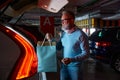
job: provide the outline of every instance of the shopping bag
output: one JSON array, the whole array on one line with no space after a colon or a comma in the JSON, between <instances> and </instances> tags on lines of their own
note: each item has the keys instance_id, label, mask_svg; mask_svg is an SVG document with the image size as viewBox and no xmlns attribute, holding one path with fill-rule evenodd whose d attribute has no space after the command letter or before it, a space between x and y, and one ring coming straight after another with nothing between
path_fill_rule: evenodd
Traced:
<instances>
[{"instance_id":1,"label":"shopping bag","mask_svg":"<svg viewBox=\"0 0 120 80\"><path fill-rule=\"evenodd\" d=\"M38 64L38 72L57 72L57 67L56 52L56 43L55 42L43 41L45 42L38 41L36 50L37 50Z\"/></svg>"}]
</instances>

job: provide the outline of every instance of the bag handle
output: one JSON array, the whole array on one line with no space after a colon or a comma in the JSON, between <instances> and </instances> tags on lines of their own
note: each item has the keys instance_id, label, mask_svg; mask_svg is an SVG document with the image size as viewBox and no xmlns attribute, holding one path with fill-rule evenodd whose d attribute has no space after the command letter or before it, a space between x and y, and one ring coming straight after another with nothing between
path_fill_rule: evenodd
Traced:
<instances>
[{"instance_id":1,"label":"bag handle","mask_svg":"<svg viewBox=\"0 0 120 80\"><path fill-rule=\"evenodd\" d=\"M47 33L46 34L43 41L41 45L42 47L44 44L46 39ZM48 40L50 47L52 45L50 40Z\"/></svg>"}]
</instances>

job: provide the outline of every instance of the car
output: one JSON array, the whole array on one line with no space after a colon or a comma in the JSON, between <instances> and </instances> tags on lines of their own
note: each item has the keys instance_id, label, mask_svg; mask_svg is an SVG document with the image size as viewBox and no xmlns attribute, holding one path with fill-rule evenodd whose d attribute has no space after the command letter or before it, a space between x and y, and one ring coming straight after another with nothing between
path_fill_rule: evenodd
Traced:
<instances>
[{"instance_id":1,"label":"car","mask_svg":"<svg viewBox=\"0 0 120 80\"><path fill-rule=\"evenodd\" d=\"M89 36L89 41L90 53L90 57L91 57L97 60L98 61L109 64L111 67L112 68L119 73L120 71L120 27L109 27L111 28L106 28L96 29L96 31Z\"/></svg>"},{"instance_id":2,"label":"car","mask_svg":"<svg viewBox=\"0 0 120 80\"><path fill-rule=\"evenodd\" d=\"M35 51L36 47L35 48L36 44L36 38L29 32L20 28L16 27L16 26L14 27L10 25L4 24L1 23L0 26L0 55L1 53L0 60L0 80L17 80L22 79L27 80L33 78L37 73L37 66L38 60L37 61L36 49ZM35 80L34 78L33 80Z\"/></svg>"}]
</instances>

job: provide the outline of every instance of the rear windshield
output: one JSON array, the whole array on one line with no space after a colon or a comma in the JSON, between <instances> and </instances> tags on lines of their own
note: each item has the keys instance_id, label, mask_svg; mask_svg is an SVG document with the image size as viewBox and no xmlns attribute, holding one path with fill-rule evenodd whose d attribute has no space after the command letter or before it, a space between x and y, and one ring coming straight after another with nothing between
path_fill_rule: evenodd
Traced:
<instances>
[{"instance_id":1,"label":"rear windshield","mask_svg":"<svg viewBox=\"0 0 120 80\"><path fill-rule=\"evenodd\" d=\"M117 30L111 29L103 29L99 30L93 33L89 38L91 40L97 41L95 40L100 41L98 40L102 41L100 40L109 41L116 39L116 36Z\"/></svg>"}]
</instances>

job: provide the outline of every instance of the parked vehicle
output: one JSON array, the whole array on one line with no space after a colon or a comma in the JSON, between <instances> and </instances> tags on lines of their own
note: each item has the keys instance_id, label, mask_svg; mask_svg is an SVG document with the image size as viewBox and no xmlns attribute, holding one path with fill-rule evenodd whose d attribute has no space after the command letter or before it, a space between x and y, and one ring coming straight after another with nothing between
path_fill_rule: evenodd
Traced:
<instances>
[{"instance_id":1,"label":"parked vehicle","mask_svg":"<svg viewBox=\"0 0 120 80\"><path fill-rule=\"evenodd\" d=\"M24 79L24 80L29 78L36 74L37 72L37 57L35 48L36 42L35 37L30 33L25 30L15 27L9 26L11 25L6 25L0 24L0 55L1 53L0 60L0 80L19 80Z\"/></svg>"},{"instance_id":2,"label":"parked vehicle","mask_svg":"<svg viewBox=\"0 0 120 80\"><path fill-rule=\"evenodd\" d=\"M113 69L118 72L120 72L120 27L115 27L113 28L104 28L96 30L92 35L90 35L89 39L89 43L91 55L91 57L102 62L110 64Z\"/></svg>"}]
</instances>

